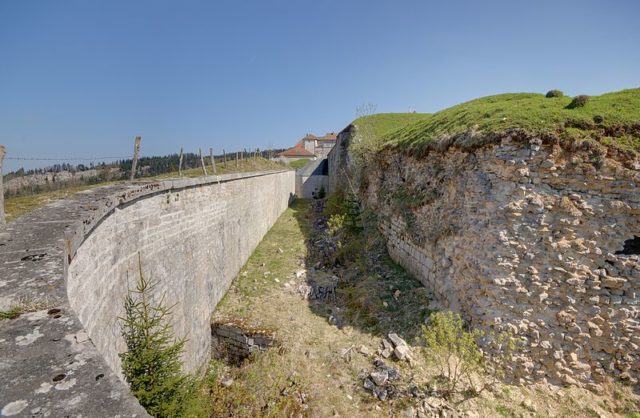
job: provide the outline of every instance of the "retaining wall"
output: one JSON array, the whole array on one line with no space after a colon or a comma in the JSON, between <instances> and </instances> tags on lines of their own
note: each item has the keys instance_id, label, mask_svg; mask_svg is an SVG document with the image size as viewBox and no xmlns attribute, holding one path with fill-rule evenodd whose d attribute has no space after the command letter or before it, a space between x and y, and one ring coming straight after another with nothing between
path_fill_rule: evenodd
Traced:
<instances>
[{"instance_id":1,"label":"retaining wall","mask_svg":"<svg viewBox=\"0 0 640 418\"><path fill-rule=\"evenodd\" d=\"M294 171L253 173L174 180L153 183L111 186L80 193L70 199L53 203L22 218L0 230L0 311L19 304L38 302L40 310L11 320L0 321L0 370L4 373L0 385L0 406L4 415L34 415L141 416L146 415L121 379L118 353L125 350L117 318L123 314L123 298L138 276L138 252L141 257L144 275L158 283L153 297L158 300L163 293L167 305L176 304L172 317L175 335L187 338L185 364L187 370L193 371L206 363L210 355L210 315L241 267L264 235L289 203L295 188Z\"/></svg>"},{"instance_id":2,"label":"retaining wall","mask_svg":"<svg viewBox=\"0 0 640 418\"><path fill-rule=\"evenodd\" d=\"M593 388L611 378L636 385L640 378L640 156L592 143L568 145L551 137L539 138L517 131L457 142L455 138L435 144L419 158L400 148L383 150L363 171L348 165L329 165L333 184L344 187L356 183L363 204L376 214L391 257L416 277L432 292L438 306L459 312L475 327L491 332L509 332L517 342L517 349L509 365L512 376L524 383L538 380ZM351 138L346 129L338 137L336 160L350 161L344 142ZM350 183L345 180L344 174L351 175Z\"/></svg>"}]
</instances>

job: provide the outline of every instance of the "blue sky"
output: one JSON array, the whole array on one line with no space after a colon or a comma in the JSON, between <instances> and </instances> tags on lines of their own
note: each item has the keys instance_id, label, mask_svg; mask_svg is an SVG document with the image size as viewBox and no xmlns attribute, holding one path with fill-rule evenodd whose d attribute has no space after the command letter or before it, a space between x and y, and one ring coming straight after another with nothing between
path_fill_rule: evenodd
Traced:
<instances>
[{"instance_id":1,"label":"blue sky","mask_svg":"<svg viewBox=\"0 0 640 418\"><path fill-rule=\"evenodd\" d=\"M0 142L8 147L8 156L51 157L130 155L134 135L142 135L142 155L162 155L185 150L285 147L308 132L319 134L343 129L355 116L358 105L374 103L378 112L435 111L475 97L505 92L561 89L568 94L596 94L640 85L640 1L412 1L340 0L118 1L44 1L0 0ZM7 160L7 170L43 164Z\"/></svg>"}]
</instances>

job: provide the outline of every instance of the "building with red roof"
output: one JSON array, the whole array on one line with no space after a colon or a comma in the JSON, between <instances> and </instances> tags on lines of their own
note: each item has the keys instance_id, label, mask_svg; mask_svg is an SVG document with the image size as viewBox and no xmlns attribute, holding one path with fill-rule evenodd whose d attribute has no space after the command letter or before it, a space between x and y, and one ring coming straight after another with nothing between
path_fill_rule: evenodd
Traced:
<instances>
[{"instance_id":1,"label":"building with red roof","mask_svg":"<svg viewBox=\"0 0 640 418\"><path fill-rule=\"evenodd\" d=\"M325 158L336 143L337 136L333 131L322 136L316 136L312 134L307 134L292 147L278 154L276 159L287 162L303 159L308 159Z\"/></svg>"}]
</instances>

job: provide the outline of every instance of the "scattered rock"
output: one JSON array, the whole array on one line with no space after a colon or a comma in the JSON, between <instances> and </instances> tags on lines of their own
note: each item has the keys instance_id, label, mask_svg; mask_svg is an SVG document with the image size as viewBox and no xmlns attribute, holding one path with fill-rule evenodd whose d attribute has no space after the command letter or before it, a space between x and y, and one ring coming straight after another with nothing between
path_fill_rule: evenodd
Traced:
<instances>
[{"instance_id":1,"label":"scattered rock","mask_svg":"<svg viewBox=\"0 0 640 418\"><path fill-rule=\"evenodd\" d=\"M391 342L390 343L387 339L383 339L382 341L383 347L384 349L393 350L393 346Z\"/></svg>"},{"instance_id":2,"label":"scattered rock","mask_svg":"<svg viewBox=\"0 0 640 418\"><path fill-rule=\"evenodd\" d=\"M370 355L370 351L369 348L363 345L358 349L358 352L365 356L369 356Z\"/></svg>"},{"instance_id":3,"label":"scattered rock","mask_svg":"<svg viewBox=\"0 0 640 418\"><path fill-rule=\"evenodd\" d=\"M388 336L389 340L397 347L398 346L404 345L405 347L407 344L405 340L404 340L395 333L389 333Z\"/></svg>"},{"instance_id":4,"label":"scattered rock","mask_svg":"<svg viewBox=\"0 0 640 418\"><path fill-rule=\"evenodd\" d=\"M373 372L365 374L366 370L363 369L358 376L364 379L364 387L380 400L385 400L396 394L397 390L390 382L396 381L400 379L400 374L397 369L395 369L386 365L383 360L376 358L373 362L375 369Z\"/></svg>"},{"instance_id":5,"label":"scattered rock","mask_svg":"<svg viewBox=\"0 0 640 418\"><path fill-rule=\"evenodd\" d=\"M521 404L521 406L528 410L532 412L537 412L537 408L536 407L530 399L524 399Z\"/></svg>"},{"instance_id":6,"label":"scattered rock","mask_svg":"<svg viewBox=\"0 0 640 418\"><path fill-rule=\"evenodd\" d=\"M374 395L380 400L383 401L387 399L388 397L388 393L386 389L384 388L379 387L375 387L373 390Z\"/></svg>"},{"instance_id":7,"label":"scattered rock","mask_svg":"<svg viewBox=\"0 0 640 418\"><path fill-rule=\"evenodd\" d=\"M232 385L234 381L232 378L228 377L220 381L221 385L227 388L231 386Z\"/></svg>"},{"instance_id":8,"label":"scattered rock","mask_svg":"<svg viewBox=\"0 0 640 418\"><path fill-rule=\"evenodd\" d=\"M375 389L375 385L373 381L371 379L367 378L365 378L363 382L363 384L364 388L370 391L372 391Z\"/></svg>"},{"instance_id":9,"label":"scattered rock","mask_svg":"<svg viewBox=\"0 0 640 418\"><path fill-rule=\"evenodd\" d=\"M409 406L403 413L403 415L407 418L413 418L416 416L416 412L414 408L411 406Z\"/></svg>"},{"instance_id":10,"label":"scattered rock","mask_svg":"<svg viewBox=\"0 0 640 418\"><path fill-rule=\"evenodd\" d=\"M374 383L378 386L382 386L387 382L389 375L388 377L388 373L385 369L381 371L376 371L371 373L370 376Z\"/></svg>"}]
</instances>

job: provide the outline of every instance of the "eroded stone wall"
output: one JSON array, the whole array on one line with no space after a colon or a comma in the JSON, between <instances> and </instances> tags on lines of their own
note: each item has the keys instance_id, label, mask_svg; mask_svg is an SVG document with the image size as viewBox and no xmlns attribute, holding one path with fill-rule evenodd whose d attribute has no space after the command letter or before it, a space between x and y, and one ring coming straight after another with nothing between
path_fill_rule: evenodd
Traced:
<instances>
[{"instance_id":1,"label":"eroded stone wall","mask_svg":"<svg viewBox=\"0 0 640 418\"><path fill-rule=\"evenodd\" d=\"M193 371L206 364L210 356L210 316L219 300L223 297L231 282L264 235L285 209L294 190L294 172L281 173L165 191L130 203L118 208L95 228L78 249L68 268L68 294L71 305L83 324L89 336L114 371L120 375L120 362L118 354L126 350L118 318L123 315L123 302L128 288L133 288L139 275L138 255L139 253L144 276L156 284L153 295L157 303L164 295L164 305L173 307L172 321L176 337L186 337L184 362L186 370Z\"/></svg>"},{"instance_id":2,"label":"eroded stone wall","mask_svg":"<svg viewBox=\"0 0 640 418\"><path fill-rule=\"evenodd\" d=\"M417 158L399 151L387 150L366 173L360 192L367 206L379 214L381 229L388 239L388 248L391 256L433 291L435 299L442 307L461 312L473 325L484 329L511 332L520 341L512 372L522 381L545 380L581 385L601 382L607 375L634 383L640 376L640 268L635 237L640 235L640 163L599 147L571 150L533 138L525 142L507 136L498 142L466 149L451 147Z\"/></svg>"}]
</instances>

